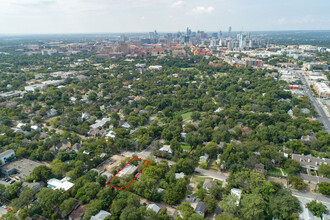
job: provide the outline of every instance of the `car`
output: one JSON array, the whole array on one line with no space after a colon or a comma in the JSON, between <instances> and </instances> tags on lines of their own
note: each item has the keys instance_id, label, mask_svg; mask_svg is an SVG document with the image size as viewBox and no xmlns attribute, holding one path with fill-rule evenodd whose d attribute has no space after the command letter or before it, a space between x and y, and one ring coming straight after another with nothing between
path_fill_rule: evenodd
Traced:
<instances>
[{"instance_id":1,"label":"car","mask_svg":"<svg viewBox=\"0 0 330 220\"><path fill-rule=\"evenodd\" d=\"M15 180L12 180L8 183L12 184L16 182Z\"/></svg>"},{"instance_id":2,"label":"car","mask_svg":"<svg viewBox=\"0 0 330 220\"><path fill-rule=\"evenodd\" d=\"M6 178L6 180L4 181L9 182L10 180L10 178Z\"/></svg>"},{"instance_id":3,"label":"car","mask_svg":"<svg viewBox=\"0 0 330 220\"><path fill-rule=\"evenodd\" d=\"M6 209L7 211L11 211L13 210L9 207L7 207Z\"/></svg>"},{"instance_id":4,"label":"car","mask_svg":"<svg viewBox=\"0 0 330 220\"><path fill-rule=\"evenodd\" d=\"M6 209L8 207L5 205L3 205L2 208Z\"/></svg>"}]
</instances>

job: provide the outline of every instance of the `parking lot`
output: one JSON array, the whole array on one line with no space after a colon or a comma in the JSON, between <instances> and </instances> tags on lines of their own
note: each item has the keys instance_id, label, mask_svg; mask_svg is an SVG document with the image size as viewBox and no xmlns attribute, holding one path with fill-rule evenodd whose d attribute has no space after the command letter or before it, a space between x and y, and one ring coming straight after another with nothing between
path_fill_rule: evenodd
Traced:
<instances>
[{"instance_id":1,"label":"parking lot","mask_svg":"<svg viewBox=\"0 0 330 220\"><path fill-rule=\"evenodd\" d=\"M14 183L15 181L16 183L16 180L11 178L7 176L2 175L1 177L0 175L0 184L2 184L6 186Z\"/></svg>"}]
</instances>

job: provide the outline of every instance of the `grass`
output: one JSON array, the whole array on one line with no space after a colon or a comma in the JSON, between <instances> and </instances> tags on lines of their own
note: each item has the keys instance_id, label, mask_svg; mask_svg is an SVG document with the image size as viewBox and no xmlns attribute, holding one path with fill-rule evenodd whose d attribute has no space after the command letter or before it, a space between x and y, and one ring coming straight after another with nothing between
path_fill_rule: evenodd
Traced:
<instances>
[{"instance_id":1,"label":"grass","mask_svg":"<svg viewBox=\"0 0 330 220\"><path fill-rule=\"evenodd\" d=\"M202 184L201 185L205 183L203 182L207 179L213 180L213 179L209 177L194 176L192 179L192 181L196 183L196 185ZM220 185L222 185L222 181L215 179L214 180L215 181Z\"/></svg>"},{"instance_id":2,"label":"grass","mask_svg":"<svg viewBox=\"0 0 330 220\"><path fill-rule=\"evenodd\" d=\"M182 70L192 70L196 68L194 67L189 67L185 68L179 68Z\"/></svg>"},{"instance_id":3,"label":"grass","mask_svg":"<svg viewBox=\"0 0 330 220\"><path fill-rule=\"evenodd\" d=\"M189 145L181 145L181 148L186 151L190 151L189 152L191 151L191 146Z\"/></svg>"},{"instance_id":4,"label":"grass","mask_svg":"<svg viewBox=\"0 0 330 220\"><path fill-rule=\"evenodd\" d=\"M271 176L278 177L282 177L282 173L280 169L275 167L271 169L272 170L267 171L267 174Z\"/></svg>"},{"instance_id":5,"label":"grass","mask_svg":"<svg viewBox=\"0 0 330 220\"><path fill-rule=\"evenodd\" d=\"M183 121L187 121L192 119L191 118L192 112L188 112L186 113L185 113L181 115L183 119Z\"/></svg>"}]
</instances>

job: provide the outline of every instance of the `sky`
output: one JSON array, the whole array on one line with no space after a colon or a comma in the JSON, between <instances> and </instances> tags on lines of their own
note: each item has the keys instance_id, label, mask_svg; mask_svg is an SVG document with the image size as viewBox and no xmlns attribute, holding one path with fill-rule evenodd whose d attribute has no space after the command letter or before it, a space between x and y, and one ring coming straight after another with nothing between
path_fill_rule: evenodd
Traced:
<instances>
[{"instance_id":1,"label":"sky","mask_svg":"<svg viewBox=\"0 0 330 220\"><path fill-rule=\"evenodd\" d=\"M188 26L191 30L217 31L228 31L228 27L232 26L232 31L260 31L283 30L330 30L330 0L325 0L0 0L0 34L44 34L67 33L108 33L131 32L148 32L156 30L160 32L170 32L185 31Z\"/></svg>"}]
</instances>

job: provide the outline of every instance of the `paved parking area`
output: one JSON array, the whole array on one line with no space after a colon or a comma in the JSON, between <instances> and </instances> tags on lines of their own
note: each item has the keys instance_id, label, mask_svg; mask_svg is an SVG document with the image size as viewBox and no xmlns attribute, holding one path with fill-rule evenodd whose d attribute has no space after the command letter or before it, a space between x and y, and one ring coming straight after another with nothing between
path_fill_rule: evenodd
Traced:
<instances>
[{"instance_id":1,"label":"paved parking area","mask_svg":"<svg viewBox=\"0 0 330 220\"><path fill-rule=\"evenodd\" d=\"M8 212L7 210L1 207L0 208L0 217Z\"/></svg>"}]
</instances>

